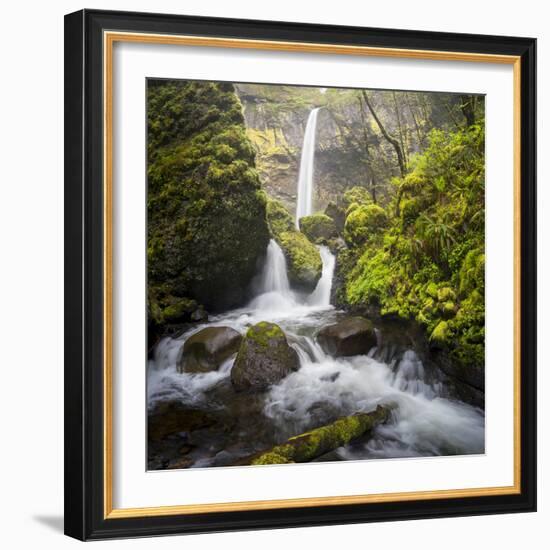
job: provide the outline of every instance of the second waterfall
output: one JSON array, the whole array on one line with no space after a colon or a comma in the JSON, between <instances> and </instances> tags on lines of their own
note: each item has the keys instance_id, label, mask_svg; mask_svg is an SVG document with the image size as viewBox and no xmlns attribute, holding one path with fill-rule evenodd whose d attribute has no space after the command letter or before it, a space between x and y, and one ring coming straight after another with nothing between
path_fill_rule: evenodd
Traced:
<instances>
[{"instance_id":1,"label":"second waterfall","mask_svg":"<svg viewBox=\"0 0 550 550\"><path fill-rule=\"evenodd\" d=\"M305 216L311 215L313 211L313 190L314 160L316 140L316 131L319 108L315 108L310 112L306 126L303 143L301 157L299 176L297 190L296 216L295 218L296 228L299 229L299 219Z\"/></svg>"}]
</instances>

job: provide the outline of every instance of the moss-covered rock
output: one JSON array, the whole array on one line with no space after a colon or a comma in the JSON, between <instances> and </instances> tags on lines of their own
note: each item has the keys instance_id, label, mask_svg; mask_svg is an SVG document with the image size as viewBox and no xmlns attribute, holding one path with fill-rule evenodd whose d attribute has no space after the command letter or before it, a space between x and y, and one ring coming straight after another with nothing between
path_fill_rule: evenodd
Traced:
<instances>
[{"instance_id":1,"label":"moss-covered rock","mask_svg":"<svg viewBox=\"0 0 550 550\"><path fill-rule=\"evenodd\" d=\"M160 312L161 318L163 322L173 324L183 323L193 321L200 321L207 320L208 316L202 305L198 304L196 300L185 298L169 297L165 299L167 304ZM155 315L159 315L157 311Z\"/></svg>"},{"instance_id":2,"label":"moss-covered rock","mask_svg":"<svg viewBox=\"0 0 550 550\"><path fill-rule=\"evenodd\" d=\"M321 213L317 213L309 216L302 217L299 221L300 229L312 243L319 245L328 244L330 240L336 238L338 234L334 220L325 214Z\"/></svg>"},{"instance_id":3,"label":"moss-covered rock","mask_svg":"<svg viewBox=\"0 0 550 550\"><path fill-rule=\"evenodd\" d=\"M319 251L316 246L309 241L305 235L297 231L287 231L280 234L277 240L283 251L287 260L288 274L289 281L292 287L303 292L310 293L314 290L321 276L322 270L322 262Z\"/></svg>"},{"instance_id":4,"label":"moss-covered rock","mask_svg":"<svg viewBox=\"0 0 550 550\"><path fill-rule=\"evenodd\" d=\"M272 236L277 239L281 233L295 230L295 224L293 218L285 207L280 201L273 199L268 199L266 208L268 224L271 231Z\"/></svg>"},{"instance_id":5,"label":"moss-covered rock","mask_svg":"<svg viewBox=\"0 0 550 550\"><path fill-rule=\"evenodd\" d=\"M368 205L373 203L371 195L367 189L363 187L359 186L355 186L347 190L346 190L343 196L343 207L346 211L353 204L359 206L364 205Z\"/></svg>"},{"instance_id":6,"label":"moss-covered rock","mask_svg":"<svg viewBox=\"0 0 550 550\"><path fill-rule=\"evenodd\" d=\"M249 328L241 343L235 362L231 371L231 381L236 391L262 391L266 389L299 368L299 359L297 353L288 343L284 331L276 324L265 322L261 322Z\"/></svg>"},{"instance_id":7,"label":"moss-covered rock","mask_svg":"<svg viewBox=\"0 0 550 550\"><path fill-rule=\"evenodd\" d=\"M354 316L356 317L350 317L332 325L327 326L320 330L317 336L317 340L325 352L334 357L367 354L371 348L377 345L377 339L372 322L366 318Z\"/></svg>"},{"instance_id":8,"label":"moss-covered rock","mask_svg":"<svg viewBox=\"0 0 550 550\"><path fill-rule=\"evenodd\" d=\"M224 361L225 361L238 351L242 338L241 334L237 331L229 327L207 327L197 332L188 338L185 342L179 362L179 368L180 372L206 372L218 369Z\"/></svg>"},{"instance_id":9,"label":"moss-covered rock","mask_svg":"<svg viewBox=\"0 0 550 550\"><path fill-rule=\"evenodd\" d=\"M255 168L254 151L245 133L242 108L231 84L160 80L148 82L147 93L148 139L148 192L147 203L148 225L147 257L148 261L148 284L161 308L168 308L167 315L177 314L170 302L171 298L196 300L211 310L219 310L242 304L247 298L248 286L257 269L258 260L264 255L269 238L266 216L266 200Z\"/></svg>"},{"instance_id":10,"label":"moss-covered rock","mask_svg":"<svg viewBox=\"0 0 550 550\"><path fill-rule=\"evenodd\" d=\"M353 209L347 216L344 229L344 236L347 243L351 246L359 246L365 243L370 237L386 228L388 224L388 217L384 209L374 203L367 205L360 205Z\"/></svg>"},{"instance_id":11,"label":"moss-covered rock","mask_svg":"<svg viewBox=\"0 0 550 550\"><path fill-rule=\"evenodd\" d=\"M440 321L437 325L432 332L430 336L430 341L434 347L443 348L449 347L448 346L451 335L451 332L448 323L445 321Z\"/></svg>"}]
</instances>

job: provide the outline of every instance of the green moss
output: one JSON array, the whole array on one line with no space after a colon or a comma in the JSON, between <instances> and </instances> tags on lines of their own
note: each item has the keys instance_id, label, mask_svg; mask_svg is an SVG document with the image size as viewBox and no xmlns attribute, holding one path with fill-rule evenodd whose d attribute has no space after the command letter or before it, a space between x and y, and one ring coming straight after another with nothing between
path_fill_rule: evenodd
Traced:
<instances>
[{"instance_id":1,"label":"green moss","mask_svg":"<svg viewBox=\"0 0 550 550\"><path fill-rule=\"evenodd\" d=\"M294 230L295 226L293 218L281 202L274 199L269 199L267 202L266 212L269 225L273 237L277 238L281 233Z\"/></svg>"},{"instance_id":2,"label":"green moss","mask_svg":"<svg viewBox=\"0 0 550 550\"><path fill-rule=\"evenodd\" d=\"M451 332L448 323L445 321L440 321L432 332L430 336L430 340L434 343L441 345L447 345L451 335Z\"/></svg>"},{"instance_id":3,"label":"green moss","mask_svg":"<svg viewBox=\"0 0 550 550\"><path fill-rule=\"evenodd\" d=\"M434 299L438 299L438 288L436 283L432 281L426 285L425 289L425 293L429 296Z\"/></svg>"},{"instance_id":4,"label":"green moss","mask_svg":"<svg viewBox=\"0 0 550 550\"><path fill-rule=\"evenodd\" d=\"M388 223L388 218L384 209L377 205L373 204L363 205L356 207L347 216L344 228L344 237L347 243L351 246L359 246L363 244L373 235L387 227Z\"/></svg>"},{"instance_id":5,"label":"green moss","mask_svg":"<svg viewBox=\"0 0 550 550\"><path fill-rule=\"evenodd\" d=\"M249 328L246 334L246 338L252 340L263 347L268 347L269 341L273 339L286 338L282 329L276 324L263 321Z\"/></svg>"},{"instance_id":6,"label":"green moss","mask_svg":"<svg viewBox=\"0 0 550 550\"><path fill-rule=\"evenodd\" d=\"M407 228L413 224L422 212L424 206L421 200L417 198L411 198L405 200L401 202L401 207L400 214L403 228Z\"/></svg>"},{"instance_id":7,"label":"green moss","mask_svg":"<svg viewBox=\"0 0 550 550\"><path fill-rule=\"evenodd\" d=\"M269 452L262 455L258 458L253 460L251 464L258 465L264 465L283 464L294 463L283 455L279 453L275 452Z\"/></svg>"},{"instance_id":8,"label":"green moss","mask_svg":"<svg viewBox=\"0 0 550 550\"><path fill-rule=\"evenodd\" d=\"M162 311L162 317L165 322L176 322L184 320L194 311L199 307L197 302L195 300L183 298L179 299L174 298L169 305L166 306Z\"/></svg>"},{"instance_id":9,"label":"green moss","mask_svg":"<svg viewBox=\"0 0 550 550\"><path fill-rule=\"evenodd\" d=\"M459 278L459 290L462 295L472 292L473 290L477 290L483 292L484 288L485 268L485 256L483 248L477 249L467 253L460 269Z\"/></svg>"},{"instance_id":10,"label":"green moss","mask_svg":"<svg viewBox=\"0 0 550 550\"><path fill-rule=\"evenodd\" d=\"M322 263L319 251L302 233L295 231L286 231L278 235L278 241L287 259L288 273L290 283L294 286L310 292L314 289L321 276L322 267Z\"/></svg>"},{"instance_id":11,"label":"green moss","mask_svg":"<svg viewBox=\"0 0 550 550\"><path fill-rule=\"evenodd\" d=\"M269 238L266 216L266 202L255 167L255 151L246 135L241 105L231 84L181 81L149 80L147 90L148 183L147 212L148 232L147 251L148 283L158 297L159 304L167 318L178 317L178 305L171 302L172 298L194 299L212 310L219 310L241 304L247 299L246 289L256 272L258 259L264 255Z\"/></svg>"},{"instance_id":12,"label":"green moss","mask_svg":"<svg viewBox=\"0 0 550 550\"><path fill-rule=\"evenodd\" d=\"M456 308L455 304L451 301L447 301L440 305L441 310L445 317L446 316L451 316L455 314Z\"/></svg>"},{"instance_id":13,"label":"green moss","mask_svg":"<svg viewBox=\"0 0 550 550\"><path fill-rule=\"evenodd\" d=\"M365 187L355 186L347 190L346 190L343 196L343 207L347 210L352 204L361 205L367 205L373 203L371 196L369 192Z\"/></svg>"},{"instance_id":14,"label":"green moss","mask_svg":"<svg viewBox=\"0 0 550 550\"><path fill-rule=\"evenodd\" d=\"M452 288L448 287L443 287L438 289L437 294L437 298L439 302L442 302L453 301L456 299L456 295Z\"/></svg>"},{"instance_id":15,"label":"green moss","mask_svg":"<svg viewBox=\"0 0 550 550\"><path fill-rule=\"evenodd\" d=\"M322 213L319 213L308 216L302 217L299 222L300 224L300 229L313 244L327 244L330 239L337 237L337 230L334 220L327 215Z\"/></svg>"},{"instance_id":16,"label":"green moss","mask_svg":"<svg viewBox=\"0 0 550 550\"><path fill-rule=\"evenodd\" d=\"M375 411L368 413L360 413L339 419L332 423L291 438L286 442L271 449L252 460L250 464L279 464L291 462L307 462L329 451L345 445L372 429L379 424L389 420L391 407L385 406L378 406Z\"/></svg>"}]
</instances>

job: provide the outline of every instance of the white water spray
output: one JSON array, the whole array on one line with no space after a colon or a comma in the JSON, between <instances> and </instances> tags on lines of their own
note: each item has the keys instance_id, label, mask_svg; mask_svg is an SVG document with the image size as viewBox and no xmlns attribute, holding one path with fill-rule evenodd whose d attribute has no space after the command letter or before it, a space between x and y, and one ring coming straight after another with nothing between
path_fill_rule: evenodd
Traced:
<instances>
[{"instance_id":1,"label":"white water spray","mask_svg":"<svg viewBox=\"0 0 550 550\"><path fill-rule=\"evenodd\" d=\"M302 150L298 183L297 194L296 216L295 220L296 228L299 228L299 219L305 216L311 215L313 210L313 186L314 164L314 158L316 139L316 135L317 117L319 108L315 108L310 112L307 123L304 138Z\"/></svg>"}]
</instances>

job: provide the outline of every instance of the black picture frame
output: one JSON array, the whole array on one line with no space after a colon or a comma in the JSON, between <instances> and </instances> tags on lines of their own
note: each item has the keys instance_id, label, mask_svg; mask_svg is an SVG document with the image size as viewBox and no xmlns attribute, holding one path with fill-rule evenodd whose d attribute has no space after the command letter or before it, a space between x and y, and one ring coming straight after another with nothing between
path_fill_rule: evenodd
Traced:
<instances>
[{"instance_id":1,"label":"black picture frame","mask_svg":"<svg viewBox=\"0 0 550 550\"><path fill-rule=\"evenodd\" d=\"M321 525L536 511L536 246L536 39L525 38L350 27L106 11L84 10L65 16L65 533L81 540ZM409 50L508 55L520 57L521 70L520 185L520 358L521 490L516 494L302 507L116 518L105 518L104 452L104 245L103 174L104 164L103 87L104 81L103 34L105 30L131 32L376 47Z\"/></svg>"}]
</instances>

